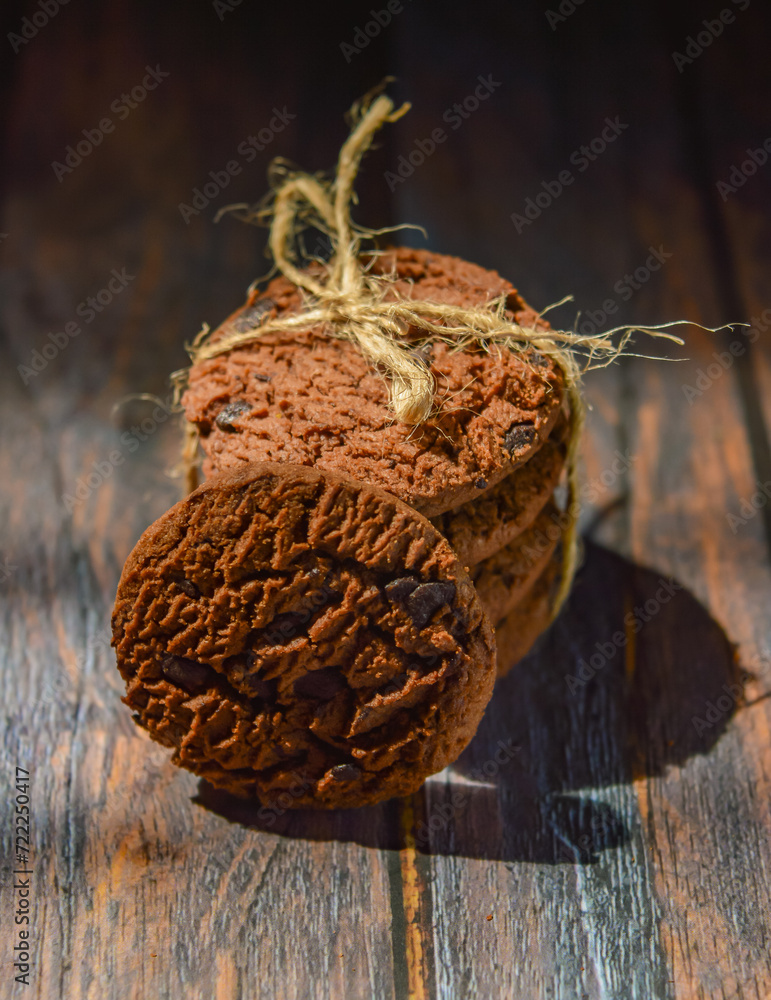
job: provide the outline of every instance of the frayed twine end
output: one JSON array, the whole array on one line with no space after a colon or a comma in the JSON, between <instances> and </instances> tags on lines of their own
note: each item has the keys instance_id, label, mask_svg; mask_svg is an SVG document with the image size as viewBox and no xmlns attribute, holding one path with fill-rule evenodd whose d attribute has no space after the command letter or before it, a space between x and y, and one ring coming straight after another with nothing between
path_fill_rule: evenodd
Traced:
<instances>
[{"instance_id":1,"label":"frayed twine end","mask_svg":"<svg viewBox=\"0 0 771 1000\"><path fill-rule=\"evenodd\" d=\"M227 333L213 341L206 326L187 349L194 364L251 343L268 333L321 328L327 335L352 342L389 384L389 406L396 421L416 427L437 415L435 377L414 351L416 343L405 343L404 334L409 329L420 331L419 343L443 340L459 350L499 348L522 352L532 348L551 358L564 374L570 419L567 459L567 523L562 540L563 562L560 587L554 601L552 616L556 617L569 592L579 561L578 517L579 507L578 448L586 411L580 388L582 374L631 354L627 347L635 331L683 345L683 340L668 331L678 322L646 327L626 326L591 335L540 327L538 320L569 297L543 310L532 327L522 327L506 314L505 296L474 309L395 296L391 287L393 275L372 275L361 257L361 240L404 227L370 230L353 224L349 210L355 201L354 184L362 160L378 130L409 111L409 103L396 108L381 86L350 108L351 133L341 149L333 179L294 170L283 160L274 161L270 173L272 191L257 206L233 205L221 209L216 219L231 211L244 221L270 226L268 245L275 268L304 293L303 309L243 332ZM296 266L293 248L298 237L310 226L328 235L332 250L330 259L311 272ZM197 485L198 434L193 424L187 424L183 458L190 490ZM187 369L172 376L179 400L186 384Z\"/></svg>"}]
</instances>

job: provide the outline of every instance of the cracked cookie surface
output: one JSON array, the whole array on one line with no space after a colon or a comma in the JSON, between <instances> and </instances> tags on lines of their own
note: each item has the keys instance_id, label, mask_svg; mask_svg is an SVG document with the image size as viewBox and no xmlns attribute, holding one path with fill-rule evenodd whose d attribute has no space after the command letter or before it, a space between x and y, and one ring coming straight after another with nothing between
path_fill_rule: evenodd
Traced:
<instances>
[{"instance_id":1,"label":"cracked cookie surface","mask_svg":"<svg viewBox=\"0 0 771 1000\"><path fill-rule=\"evenodd\" d=\"M444 342L422 343L420 330L408 329L404 335L435 375L437 416L416 428L396 422L388 406L388 387L352 343L331 337L323 329L267 334L227 353L192 365L183 402L187 418L197 427L205 456L204 475L256 461L289 462L356 476L386 490L431 518L480 496L533 456L548 436L558 416L564 393L564 377L553 361L533 349L520 353L501 348L456 351ZM470 307L505 296L507 316L523 325L550 329L499 274L453 257L400 247L370 260L373 273L396 275L386 294ZM265 320L298 312L303 304L298 289L280 276L221 325L211 339L257 327Z\"/></svg>"},{"instance_id":2,"label":"cracked cookie surface","mask_svg":"<svg viewBox=\"0 0 771 1000\"><path fill-rule=\"evenodd\" d=\"M159 742L174 749L174 760L220 788L285 808L359 806L416 790L426 777L455 759L474 734L490 696L496 671L493 631L471 582L445 539L426 519L379 489L315 469L258 463L212 479L166 513L145 532L124 566L113 616L113 642L135 720Z\"/></svg>"}]
</instances>

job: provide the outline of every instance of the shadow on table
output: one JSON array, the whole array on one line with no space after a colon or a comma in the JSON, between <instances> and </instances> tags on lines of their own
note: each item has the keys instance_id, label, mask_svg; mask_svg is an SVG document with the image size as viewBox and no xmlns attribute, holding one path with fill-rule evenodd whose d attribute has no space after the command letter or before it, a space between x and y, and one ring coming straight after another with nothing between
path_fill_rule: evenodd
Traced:
<instances>
[{"instance_id":1,"label":"shadow on table","mask_svg":"<svg viewBox=\"0 0 771 1000\"><path fill-rule=\"evenodd\" d=\"M694 597L675 580L636 565L595 544L587 543L585 561L566 608L533 651L500 682L474 740L453 767L430 779L413 800L412 832L419 852L510 861L592 863L603 850L624 845L630 836L620 815L602 798L623 802L633 779L657 774L713 747L740 702L747 675L736 666L734 649L721 628ZM404 806L398 801L358 810L330 812L291 811L281 814L232 798L201 781L197 802L229 820L292 838L350 842L393 851L403 846ZM623 786L612 795L601 791L608 786Z\"/></svg>"}]
</instances>

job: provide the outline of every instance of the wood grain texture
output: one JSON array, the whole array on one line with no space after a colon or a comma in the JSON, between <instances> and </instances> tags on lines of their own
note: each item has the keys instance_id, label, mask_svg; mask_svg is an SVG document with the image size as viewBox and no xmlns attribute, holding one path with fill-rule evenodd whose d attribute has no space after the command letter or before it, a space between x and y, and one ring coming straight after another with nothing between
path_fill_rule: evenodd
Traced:
<instances>
[{"instance_id":1,"label":"wood grain texture","mask_svg":"<svg viewBox=\"0 0 771 1000\"><path fill-rule=\"evenodd\" d=\"M248 282L265 270L260 232L212 217L221 205L262 195L269 158L280 153L311 169L332 163L345 130L339 113L387 72L398 74L394 92L415 105L368 159L360 187L362 221L374 225L407 220L427 226L431 246L501 270L539 307L573 292L586 321L602 326L685 317L710 325L748 321L771 307L768 230L771 161L724 203L715 184L768 134L768 17L754 3L682 74L670 54L712 14L698 6L585 4L551 30L541 6L410 4L348 62L340 49L371 16L362 4L320 9L287 32L285 11L246 3L227 12L112 2L64 8L3 67L6 156L1 175L0 316L0 633L3 728L0 995L11 997L548 998L764 998L770 995L771 731L771 500L754 515L744 505L771 476L771 326L694 397L685 391L739 335L689 331L678 363L631 360L585 380L591 411L585 445L585 560L568 607L529 657L501 682L475 739L459 761L407 801L336 814L286 813L270 821L180 772L134 726L124 707L108 636L109 613L122 563L142 530L176 500L181 484L168 476L180 447L176 418L140 392L168 401L167 374L185 363L184 341L240 304ZM13 766L32 771L33 961L30 989L13 983ZM50 166L156 64L170 74L59 184ZM243 168L187 225L178 208L234 158ZM510 217L568 167L575 179L520 233ZM583 171L569 158L617 116L628 127ZM17 369L76 318L82 331L26 380ZM292 116L250 163L237 148L279 109ZM131 280L89 323L76 310L124 268ZM386 178L439 126L447 138L398 183ZM490 95L454 129L453 106L473 94L480 78L496 82ZM672 255L633 287L624 280L650 261L651 247ZM14 32L24 13L2 15Z\"/></svg>"}]
</instances>

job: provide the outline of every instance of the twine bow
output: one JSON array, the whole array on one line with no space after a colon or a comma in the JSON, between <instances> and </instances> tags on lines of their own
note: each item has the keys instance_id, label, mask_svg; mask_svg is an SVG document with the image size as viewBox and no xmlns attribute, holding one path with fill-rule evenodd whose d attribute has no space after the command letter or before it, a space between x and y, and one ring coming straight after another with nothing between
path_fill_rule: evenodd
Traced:
<instances>
[{"instance_id":1,"label":"twine bow","mask_svg":"<svg viewBox=\"0 0 771 1000\"><path fill-rule=\"evenodd\" d=\"M386 122L394 122L409 110L409 103L395 110L391 98L381 94L358 101L351 110L353 127L340 152L333 180L294 171L282 171L268 206L231 205L221 211L239 211L244 221L270 222L269 247L276 268L304 293L303 310L260 323L248 330L227 332L212 341L206 328L189 349L193 364L220 355L272 333L321 327L327 335L351 341L389 384L389 405L397 421L416 426L435 416L435 381L430 369L404 338L408 329L423 331L427 342L442 340L459 349L489 349L494 345L521 353L533 348L553 359L565 377L570 423L566 461L568 492L561 583L552 608L555 617L569 591L579 558L577 519L579 509L578 450L585 409L579 385L582 371L607 365L622 353L635 328L622 327L588 336L571 331L519 326L506 312L505 295L471 308L396 296L389 275L371 275L360 258L361 238L392 230L371 231L352 224L349 208L355 199L354 184L361 162L375 135ZM297 267L291 259L294 238L309 225L329 235L333 253L318 275ZM184 457L188 470L194 468L198 441L195 427L188 423ZM665 332L673 323L646 328L643 332L683 344L679 338ZM578 364L579 356L586 359L582 369Z\"/></svg>"}]
</instances>

